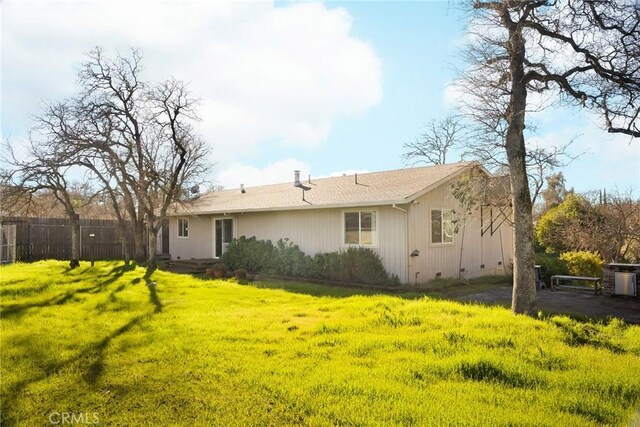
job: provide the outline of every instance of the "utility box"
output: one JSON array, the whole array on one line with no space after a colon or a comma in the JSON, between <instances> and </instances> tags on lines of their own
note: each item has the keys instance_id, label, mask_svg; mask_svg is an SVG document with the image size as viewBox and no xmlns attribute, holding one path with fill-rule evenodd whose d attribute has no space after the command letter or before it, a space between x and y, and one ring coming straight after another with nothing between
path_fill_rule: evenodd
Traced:
<instances>
[{"instance_id":1,"label":"utility box","mask_svg":"<svg viewBox=\"0 0 640 427\"><path fill-rule=\"evenodd\" d=\"M637 296L636 281L636 273L624 272L615 272L615 286L614 291L615 295Z\"/></svg>"},{"instance_id":2,"label":"utility box","mask_svg":"<svg viewBox=\"0 0 640 427\"><path fill-rule=\"evenodd\" d=\"M640 275L640 264L611 263L604 266L603 273L603 291L604 295L615 296L623 296L640 299L638 291Z\"/></svg>"}]
</instances>

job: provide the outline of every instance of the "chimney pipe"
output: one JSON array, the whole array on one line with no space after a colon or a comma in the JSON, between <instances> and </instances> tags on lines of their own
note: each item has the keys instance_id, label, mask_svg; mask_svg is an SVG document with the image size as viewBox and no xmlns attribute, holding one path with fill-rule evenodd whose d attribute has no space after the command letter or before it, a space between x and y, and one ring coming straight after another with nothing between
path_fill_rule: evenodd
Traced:
<instances>
[{"instance_id":1,"label":"chimney pipe","mask_svg":"<svg viewBox=\"0 0 640 427\"><path fill-rule=\"evenodd\" d=\"M299 187L301 186L300 177L300 170L295 170L294 173L294 185L295 187Z\"/></svg>"},{"instance_id":2,"label":"chimney pipe","mask_svg":"<svg viewBox=\"0 0 640 427\"><path fill-rule=\"evenodd\" d=\"M240 184L240 191L242 194L246 193L246 191L244 185L245 184Z\"/></svg>"}]
</instances>

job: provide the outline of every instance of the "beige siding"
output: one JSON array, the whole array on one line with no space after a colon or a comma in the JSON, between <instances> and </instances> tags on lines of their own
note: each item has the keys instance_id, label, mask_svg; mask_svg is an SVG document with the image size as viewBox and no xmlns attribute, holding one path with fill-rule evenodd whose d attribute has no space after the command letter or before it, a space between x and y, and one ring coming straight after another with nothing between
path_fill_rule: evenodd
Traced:
<instances>
[{"instance_id":1,"label":"beige siding","mask_svg":"<svg viewBox=\"0 0 640 427\"><path fill-rule=\"evenodd\" d=\"M296 244L308 255L337 251L347 248L343 244L343 209L319 209L313 210L246 213L230 215L234 220L234 237L243 236L275 241L286 238ZM406 231L405 212L389 207L367 208L377 210L378 234L378 245L373 249L381 256L384 267L390 273L396 274L403 283L406 279ZM209 258L213 256L213 240L212 219L221 216L189 216L189 239L177 238L177 217L170 218L170 251L173 259Z\"/></svg>"},{"instance_id":2,"label":"beige siding","mask_svg":"<svg viewBox=\"0 0 640 427\"><path fill-rule=\"evenodd\" d=\"M254 236L259 239L268 239L275 241L281 238L287 238L299 246L302 251L309 255L336 251L346 248L343 244L343 209L320 209L314 210L247 213L236 215L236 236ZM406 279L406 230L405 213L390 207L376 207L378 214L378 245L374 250L381 256L384 267L389 272L397 275L403 283Z\"/></svg>"},{"instance_id":3,"label":"beige siding","mask_svg":"<svg viewBox=\"0 0 640 427\"><path fill-rule=\"evenodd\" d=\"M505 273L504 266L509 267L512 255L512 228L507 222L503 223L493 235L489 231L481 238L480 227L480 210L466 220L466 226L459 222L459 231L454 236L454 244L431 244L431 209L453 209L457 212L461 211L455 198L451 195L449 184L445 184L421 197L411 204L409 210L409 251L419 250L421 255L410 259L409 276L411 281L415 280L418 272L418 282L425 282L436 277L436 273L441 273L441 277L457 277L461 268L465 269L463 275L468 278L486 274L501 274ZM485 213L485 221L489 220L489 215Z\"/></svg>"},{"instance_id":4,"label":"beige siding","mask_svg":"<svg viewBox=\"0 0 640 427\"><path fill-rule=\"evenodd\" d=\"M340 246L340 235L342 227L340 220L341 214L339 210L322 209L309 211L290 211L247 213L236 215L236 232L238 236L255 237L259 239L276 241L282 238L287 238L299 246L302 251L309 255L334 251L338 250Z\"/></svg>"},{"instance_id":5,"label":"beige siding","mask_svg":"<svg viewBox=\"0 0 640 427\"><path fill-rule=\"evenodd\" d=\"M461 226L454 238L454 243L449 245L431 245L430 240L430 210L435 209L458 209L458 204L451 194L449 184L445 184L419 198L412 204L399 206L407 212L388 206L376 207L378 214L378 245L374 250L378 252L387 271L397 275L403 283L414 283L418 272L418 282L425 282L434 278L438 272L444 277L458 277L460 267L465 268L464 277L471 277L487 274L503 274L510 267L512 256L512 227L505 221L493 235L488 231L482 238L480 234L480 210L467 220L466 227ZM275 241L286 238L298 245L308 255L337 251L346 248L343 244L343 212L347 209L315 209L233 214L229 217L234 218L234 237L244 236ZM177 217L170 218L170 251L173 259L209 258L213 256L213 239L212 220L214 216L189 216L189 239L177 238ZM416 249L420 251L420 256L411 258L408 254ZM488 224L489 212L485 216L485 228ZM461 248L463 261L460 266Z\"/></svg>"},{"instance_id":6,"label":"beige siding","mask_svg":"<svg viewBox=\"0 0 640 427\"><path fill-rule=\"evenodd\" d=\"M177 235L177 223L178 217L171 217L169 220L169 246L172 259L212 258L213 252L212 246L213 242L212 222L211 217L205 216L190 216L186 217L179 217L189 219L189 238L179 238Z\"/></svg>"}]
</instances>

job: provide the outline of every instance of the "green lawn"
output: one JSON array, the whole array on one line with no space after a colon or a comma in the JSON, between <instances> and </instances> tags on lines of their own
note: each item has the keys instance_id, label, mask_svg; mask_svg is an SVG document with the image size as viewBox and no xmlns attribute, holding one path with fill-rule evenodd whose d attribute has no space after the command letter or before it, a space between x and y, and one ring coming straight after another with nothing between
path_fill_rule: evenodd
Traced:
<instances>
[{"instance_id":1,"label":"green lawn","mask_svg":"<svg viewBox=\"0 0 640 427\"><path fill-rule=\"evenodd\" d=\"M540 320L517 316L502 308L468 305L413 295L388 296L316 285L267 283L256 286L201 279L158 271L153 274L156 289L146 287L143 268L127 269L116 263L99 263L68 272L65 262L52 261L0 267L1 327L2 425L48 425L51 413L96 413L102 425L528 425L571 426L628 424L640 402L640 328L614 320L606 324L578 323L563 316Z\"/></svg>"}]
</instances>

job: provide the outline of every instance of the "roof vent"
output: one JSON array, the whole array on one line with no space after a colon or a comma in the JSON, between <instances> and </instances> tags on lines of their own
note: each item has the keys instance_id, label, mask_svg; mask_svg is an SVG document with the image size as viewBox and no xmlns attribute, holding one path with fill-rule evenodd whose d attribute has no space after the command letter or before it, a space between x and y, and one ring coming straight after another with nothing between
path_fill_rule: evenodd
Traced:
<instances>
[{"instance_id":1,"label":"roof vent","mask_svg":"<svg viewBox=\"0 0 640 427\"><path fill-rule=\"evenodd\" d=\"M294 173L294 185L295 187L299 187L301 186L300 177L300 170L295 170Z\"/></svg>"},{"instance_id":2,"label":"roof vent","mask_svg":"<svg viewBox=\"0 0 640 427\"><path fill-rule=\"evenodd\" d=\"M244 185L245 184L240 184L240 191L242 194L246 193L246 191Z\"/></svg>"}]
</instances>

